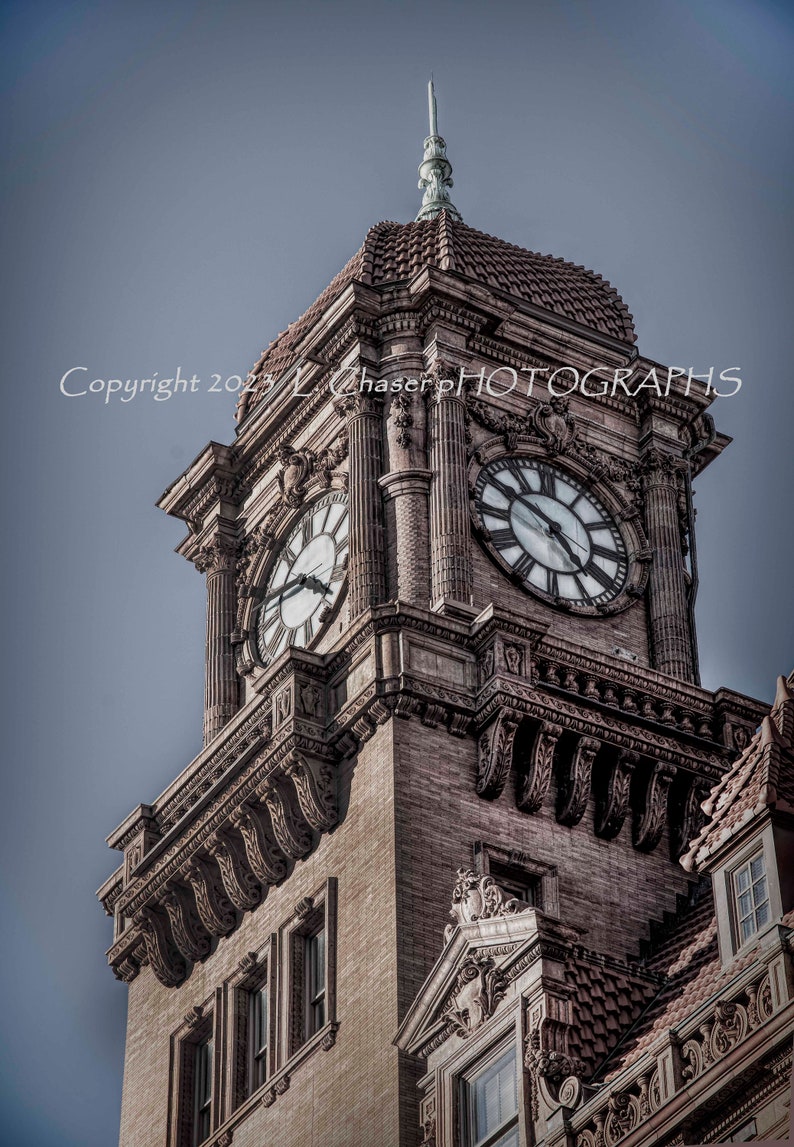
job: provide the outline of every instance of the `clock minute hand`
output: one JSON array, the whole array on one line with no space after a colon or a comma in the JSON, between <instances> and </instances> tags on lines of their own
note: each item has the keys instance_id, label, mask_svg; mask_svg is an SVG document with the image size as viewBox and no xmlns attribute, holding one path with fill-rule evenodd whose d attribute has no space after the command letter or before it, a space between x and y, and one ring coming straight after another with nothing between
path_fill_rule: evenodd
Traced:
<instances>
[{"instance_id":1,"label":"clock minute hand","mask_svg":"<svg viewBox=\"0 0 794 1147\"><path fill-rule=\"evenodd\" d=\"M291 582L287 582L266 595L258 604L257 609L263 609L266 605L268 601L273 601L274 598L280 598L291 590L296 590L297 587L304 585L317 592L318 587L324 594L328 592L328 587L317 578L309 573L301 573L301 576L292 578Z\"/></svg>"},{"instance_id":2,"label":"clock minute hand","mask_svg":"<svg viewBox=\"0 0 794 1147\"><path fill-rule=\"evenodd\" d=\"M574 553L569 544L570 541L579 548L584 549L580 545L563 532L560 523L550 517L541 509L535 505L530 503L526 503L533 513L544 519L548 524L551 532L551 536L557 539L572 561L581 567L581 561Z\"/></svg>"}]
</instances>

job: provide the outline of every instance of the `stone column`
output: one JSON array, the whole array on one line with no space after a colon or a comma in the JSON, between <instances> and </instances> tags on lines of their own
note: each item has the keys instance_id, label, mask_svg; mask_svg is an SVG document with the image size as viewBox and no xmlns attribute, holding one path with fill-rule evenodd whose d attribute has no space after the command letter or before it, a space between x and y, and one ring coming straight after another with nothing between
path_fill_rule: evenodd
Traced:
<instances>
[{"instance_id":1,"label":"stone column","mask_svg":"<svg viewBox=\"0 0 794 1147\"><path fill-rule=\"evenodd\" d=\"M233 538L220 536L200 551L195 560L196 568L206 573L207 597L205 666L204 745L208 744L224 727L237 712L239 700L239 684L234 662L234 654L230 639L235 623L236 602L235 569L237 546Z\"/></svg>"},{"instance_id":2,"label":"stone column","mask_svg":"<svg viewBox=\"0 0 794 1147\"><path fill-rule=\"evenodd\" d=\"M369 608L385 600L385 569L382 495L378 483L382 470L382 455L383 403L381 397L358 392L344 396L338 410L346 416L349 441L349 556L348 567L350 620L354 619Z\"/></svg>"},{"instance_id":3,"label":"stone column","mask_svg":"<svg viewBox=\"0 0 794 1147\"><path fill-rule=\"evenodd\" d=\"M468 501L465 411L465 400L456 393L457 386L446 388L444 382L458 379L459 367L437 368L435 384L429 392L429 432L431 480L431 503L430 510L432 593L433 605L445 599L469 605L471 601L472 579Z\"/></svg>"},{"instance_id":4,"label":"stone column","mask_svg":"<svg viewBox=\"0 0 794 1147\"><path fill-rule=\"evenodd\" d=\"M404 602L428 608L431 597L429 542L429 496L431 473L427 466L425 438L425 405L414 393L397 393L392 400L387 427L390 472L379 480L386 504L388 530L390 537L389 593Z\"/></svg>"},{"instance_id":5,"label":"stone column","mask_svg":"<svg viewBox=\"0 0 794 1147\"><path fill-rule=\"evenodd\" d=\"M652 555L649 591L649 625L653 666L659 670L684 681L694 681L693 652L688 610L687 591L679 514L679 497L681 477L678 460L670 453L654 448L647 452L642 461L646 528Z\"/></svg>"}]
</instances>

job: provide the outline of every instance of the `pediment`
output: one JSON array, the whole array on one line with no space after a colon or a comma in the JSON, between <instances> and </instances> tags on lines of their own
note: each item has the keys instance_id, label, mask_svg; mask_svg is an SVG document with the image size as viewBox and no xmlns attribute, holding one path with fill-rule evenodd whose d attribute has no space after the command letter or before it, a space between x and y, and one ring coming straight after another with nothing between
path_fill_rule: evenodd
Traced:
<instances>
[{"instance_id":1,"label":"pediment","mask_svg":"<svg viewBox=\"0 0 794 1147\"><path fill-rule=\"evenodd\" d=\"M417 996L395 1038L396 1045L411 1054L425 1058L453 1035L466 1040L494 1015L504 1001L528 990L534 980L554 974L554 964L562 980L566 959L581 934L534 908L507 897L490 876L460 869L455 889L451 914L457 922L447 927L445 947Z\"/></svg>"}]
</instances>

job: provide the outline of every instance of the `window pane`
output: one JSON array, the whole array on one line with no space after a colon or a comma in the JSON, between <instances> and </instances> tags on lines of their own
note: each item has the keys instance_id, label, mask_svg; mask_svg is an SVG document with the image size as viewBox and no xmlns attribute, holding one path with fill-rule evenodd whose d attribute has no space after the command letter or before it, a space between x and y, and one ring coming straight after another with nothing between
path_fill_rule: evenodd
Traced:
<instances>
[{"instance_id":1,"label":"window pane","mask_svg":"<svg viewBox=\"0 0 794 1147\"><path fill-rule=\"evenodd\" d=\"M767 899L767 890L766 877L762 876L757 882L752 885L752 890L754 901L757 904Z\"/></svg>"},{"instance_id":2,"label":"window pane","mask_svg":"<svg viewBox=\"0 0 794 1147\"><path fill-rule=\"evenodd\" d=\"M752 897L750 891L741 894L739 898L739 910L741 918L748 916L752 911Z\"/></svg>"},{"instance_id":3,"label":"window pane","mask_svg":"<svg viewBox=\"0 0 794 1147\"><path fill-rule=\"evenodd\" d=\"M744 867L736 873L736 882L738 891L743 891L748 887L750 882L748 868Z\"/></svg>"},{"instance_id":4,"label":"window pane","mask_svg":"<svg viewBox=\"0 0 794 1147\"><path fill-rule=\"evenodd\" d=\"M769 921L770 917L769 903L766 902L757 908L756 913L756 925L758 929Z\"/></svg>"},{"instance_id":5,"label":"window pane","mask_svg":"<svg viewBox=\"0 0 794 1147\"><path fill-rule=\"evenodd\" d=\"M753 923L752 918L747 918L741 922L741 928L742 942L746 941L749 937L753 935L755 929Z\"/></svg>"},{"instance_id":6,"label":"window pane","mask_svg":"<svg viewBox=\"0 0 794 1147\"><path fill-rule=\"evenodd\" d=\"M492 1147L519 1147L518 1127L514 1126L509 1130L494 1143Z\"/></svg>"},{"instance_id":7,"label":"window pane","mask_svg":"<svg viewBox=\"0 0 794 1147\"><path fill-rule=\"evenodd\" d=\"M751 860L750 865L751 878L754 882L765 872L763 856L760 854Z\"/></svg>"},{"instance_id":8,"label":"window pane","mask_svg":"<svg viewBox=\"0 0 794 1147\"><path fill-rule=\"evenodd\" d=\"M477 1076L470 1085L471 1111L474 1143L478 1144L487 1137L497 1131L517 1113L517 1089L515 1052L512 1047L507 1053ZM504 1140L506 1145L512 1142L509 1135Z\"/></svg>"}]
</instances>

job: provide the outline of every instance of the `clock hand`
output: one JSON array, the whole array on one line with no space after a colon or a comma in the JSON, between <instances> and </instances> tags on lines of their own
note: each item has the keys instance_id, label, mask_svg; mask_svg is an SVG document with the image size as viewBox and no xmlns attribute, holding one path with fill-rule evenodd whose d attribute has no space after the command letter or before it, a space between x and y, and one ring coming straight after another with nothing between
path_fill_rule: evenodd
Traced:
<instances>
[{"instance_id":1,"label":"clock hand","mask_svg":"<svg viewBox=\"0 0 794 1147\"><path fill-rule=\"evenodd\" d=\"M572 552L562 539L565 539L587 554L587 548L564 532L559 522L553 519L537 506L527 503L523 503L536 515L541 517L548 523L552 535L560 539L561 543L567 551L573 560L576 560Z\"/></svg>"}]
</instances>

